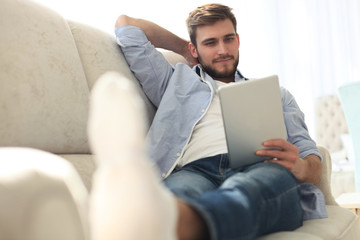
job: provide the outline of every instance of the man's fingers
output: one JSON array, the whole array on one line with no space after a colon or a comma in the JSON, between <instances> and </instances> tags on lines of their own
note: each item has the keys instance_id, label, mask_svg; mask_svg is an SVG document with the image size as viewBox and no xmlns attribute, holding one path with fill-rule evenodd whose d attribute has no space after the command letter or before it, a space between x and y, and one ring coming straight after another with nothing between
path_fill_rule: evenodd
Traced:
<instances>
[{"instance_id":1,"label":"man's fingers","mask_svg":"<svg viewBox=\"0 0 360 240\"><path fill-rule=\"evenodd\" d=\"M274 163L275 163L283 166L289 170L292 171L293 167L294 167L294 163L288 162L290 161L276 160L268 160L265 162Z\"/></svg>"}]
</instances>

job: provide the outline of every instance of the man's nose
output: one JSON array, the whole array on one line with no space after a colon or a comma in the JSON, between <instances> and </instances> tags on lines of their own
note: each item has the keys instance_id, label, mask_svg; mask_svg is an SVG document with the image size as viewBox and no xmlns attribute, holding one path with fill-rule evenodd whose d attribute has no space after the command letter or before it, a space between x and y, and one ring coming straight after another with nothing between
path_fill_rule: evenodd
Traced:
<instances>
[{"instance_id":1,"label":"man's nose","mask_svg":"<svg viewBox=\"0 0 360 240\"><path fill-rule=\"evenodd\" d=\"M227 52L227 49L225 43L222 41L220 41L218 45L218 54L223 54Z\"/></svg>"}]
</instances>

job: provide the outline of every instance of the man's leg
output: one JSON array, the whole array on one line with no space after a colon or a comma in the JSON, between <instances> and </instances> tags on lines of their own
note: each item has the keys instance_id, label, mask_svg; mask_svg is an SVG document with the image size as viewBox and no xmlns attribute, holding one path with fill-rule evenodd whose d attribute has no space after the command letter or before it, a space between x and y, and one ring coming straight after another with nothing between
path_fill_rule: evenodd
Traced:
<instances>
[{"instance_id":1,"label":"man's leg","mask_svg":"<svg viewBox=\"0 0 360 240\"><path fill-rule=\"evenodd\" d=\"M225 155L219 155L217 156L211 157L196 161L185 166L181 169L176 171L164 180L166 187L181 199L186 199L198 197L207 192L217 189L222 183L220 174L217 173L222 163L226 157ZM182 200L178 200L179 218L178 216L177 235L180 240L191 240L189 239L199 240L204 239L209 240L210 238L206 223L201 215L192 207Z\"/></svg>"},{"instance_id":2,"label":"man's leg","mask_svg":"<svg viewBox=\"0 0 360 240\"><path fill-rule=\"evenodd\" d=\"M210 232L211 239L253 239L261 235L277 231L288 231L296 229L302 225L302 209L300 205L300 199L299 186L295 177L286 169L278 164L270 163L259 163L248 168L243 172L237 173L227 179L218 190L208 192L199 197L194 199L190 199L187 203L195 209L203 217Z\"/></svg>"},{"instance_id":3,"label":"man's leg","mask_svg":"<svg viewBox=\"0 0 360 240\"><path fill-rule=\"evenodd\" d=\"M170 190L177 196L181 198L190 198L198 197L205 193L219 188L225 178L227 174L225 169L223 167L224 164L227 164L227 157L226 153L221 155L218 155L201 159L190 163L186 165L180 169L175 171L167 177L164 181L166 187Z\"/></svg>"},{"instance_id":4,"label":"man's leg","mask_svg":"<svg viewBox=\"0 0 360 240\"><path fill-rule=\"evenodd\" d=\"M178 213L177 236L179 240L209 240L210 238L208 229L206 223L201 215L196 210L186 203L181 200L178 200Z\"/></svg>"},{"instance_id":5,"label":"man's leg","mask_svg":"<svg viewBox=\"0 0 360 240\"><path fill-rule=\"evenodd\" d=\"M252 239L260 235L271 232L283 230L292 230L300 226L302 222L302 210L300 206L299 196L298 183L294 176L286 169L280 165L264 163L256 164L242 169L238 169L238 173L228 168L228 158L224 155L220 155L199 160L189 164L169 176L165 181L166 186L188 205L191 205L187 207L194 211L193 217L198 219L199 222L203 221L205 227L211 235L211 239Z\"/></svg>"}]
</instances>

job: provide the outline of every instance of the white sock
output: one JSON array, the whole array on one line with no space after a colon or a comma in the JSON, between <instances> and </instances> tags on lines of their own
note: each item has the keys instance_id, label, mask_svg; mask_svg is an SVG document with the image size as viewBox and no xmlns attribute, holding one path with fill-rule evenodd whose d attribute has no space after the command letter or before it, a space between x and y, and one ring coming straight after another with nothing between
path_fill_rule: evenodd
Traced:
<instances>
[{"instance_id":1,"label":"white sock","mask_svg":"<svg viewBox=\"0 0 360 240\"><path fill-rule=\"evenodd\" d=\"M90 144L95 155L98 167L93 178L93 186L90 203L90 223L93 240L113 240L117 239L136 240L167 240L176 239L177 210L175 197L161 184L156 176L155 171L144 154L145 119L143 103L131 82L117 73L112 72L104 75L99 79L93 88L90 105L90 112L88 128Z\"/></svg>"}]
</instances>

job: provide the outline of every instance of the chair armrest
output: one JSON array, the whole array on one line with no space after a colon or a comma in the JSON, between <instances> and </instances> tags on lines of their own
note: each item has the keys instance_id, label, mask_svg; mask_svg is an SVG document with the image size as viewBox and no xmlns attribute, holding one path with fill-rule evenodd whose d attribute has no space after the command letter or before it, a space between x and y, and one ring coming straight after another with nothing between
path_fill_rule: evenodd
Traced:
<instances>
[{"instance_id":1,"label":"chair armrest","mask_svg":"<svg viewBox=\"0 0 360 240\"><path fill-rule=\"evenodd\" d=\"M319 151L323 158L322 165L322 174L320 182L316 185L322 192L325 198L326 205L338 205L333 196L331 190L331 180L332 166L332 162L331 157L327 149L320 145L316 146L318 147Z\"/></svg>"}]
</instances>

